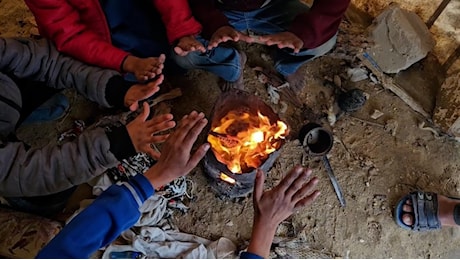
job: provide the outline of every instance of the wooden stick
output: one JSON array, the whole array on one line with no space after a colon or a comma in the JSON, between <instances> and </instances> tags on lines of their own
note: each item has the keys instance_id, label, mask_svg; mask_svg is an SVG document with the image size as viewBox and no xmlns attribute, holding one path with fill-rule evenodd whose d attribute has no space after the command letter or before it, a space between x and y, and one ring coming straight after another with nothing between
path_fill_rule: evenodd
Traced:
<instances>
[{"instance_id":1,"label":"wooden stick","mask_svg":"<svg viewBox=\"0 0 460 260\"><path fill-rule=\"evenodd\" d=\"M152 107L158 104L159 103L164 101L173 99L182 95L181 89L180 88L176 88L166 93L161 95L149 102L150 107Z\"/></svg>"},{"instance_id":2,"label":"wooden stick","mask_svg":"<svg viewBox=\"0 0 460 260\"><path fill-rule=\"evenodd\" d=\"M460 56L460 44L456 49L448 58L444 63L442 66L445 72L446 70L446 73L453 64Z\"/></svg>"},{"instance_id":3,"label":"wooden stick","mask_svg":"<svg viewBox=\"0 0 460 260\"><path fill-rule=\"evenodd\" d=\"M426 23L426 26L429 28L431 28L434 23L450 2L452 0L443 0L433 14L428 20Z\"/></svg>"}]
</instances>

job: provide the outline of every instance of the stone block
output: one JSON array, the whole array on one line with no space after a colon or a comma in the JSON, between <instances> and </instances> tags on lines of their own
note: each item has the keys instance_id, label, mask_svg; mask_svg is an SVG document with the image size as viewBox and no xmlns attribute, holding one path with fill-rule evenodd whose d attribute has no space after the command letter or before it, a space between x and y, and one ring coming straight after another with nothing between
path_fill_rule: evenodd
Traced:
<instances>
[{"instance_id":1,"label":"stone block","mask_svg":"<svg viewBox=\"0 0 460 260\"><path fill-rule=\"evenodd\" d=\"M392 4L375 19L371 29L371 41L374 43L368 52L377 63L381 70L386 73L396 73L409 67L426 56L429 51L431 51L435 43L429 30L419 16L412 12L401 9L397 4Z\"/></svg>"}]
</instances>

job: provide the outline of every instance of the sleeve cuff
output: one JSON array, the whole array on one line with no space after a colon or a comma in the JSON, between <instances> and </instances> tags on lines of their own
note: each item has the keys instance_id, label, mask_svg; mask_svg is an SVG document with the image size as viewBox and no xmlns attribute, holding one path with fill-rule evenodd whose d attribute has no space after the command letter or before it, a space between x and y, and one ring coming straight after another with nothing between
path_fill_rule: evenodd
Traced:
<instances>
[{"instance_id":1,"label":"sleeve cuff","mask_svg":"<svg viewBox=\"0 0 460 260\"><path fill-rule=\"evenodd\" d=\"M106 99L110 106L113 106L119 108L125 108L124 99L127 92L131 86L135 84L136 83L132 82L125 81L121 75L116 75L114 76L108 80L105 91Z\"/></svg>"},{"instance_id":2,"label":"sleeve cuff","mask_svg":"<svg viewBox=\"0 0 460 260\"><path fill-rule=\"evenodd\" d=\"M255 254L248 252L242 252L240 255L240 259L264 259L264 258L256 254Z\"/></svg>"},{"instance_id":3,"label":"sleeve cuff","mask_svg":"<svg viewBox=\"0 0 460 260\"><path fill-rule=\"evenodd\" d=\"M129 136L126 126L122 126L111 129L113 131L107 131L106 133L108 137L110 145L110 150L119 161L126 159L137 154Z\"/></svg>"},{"instance_id":4,"label":"sleeve cuff","mask_svg":"<svg viewBox=\"0 0 460 260\"><path fill-rule=\"evenodd\" d=\"M142 203L154 194L155 192L154 188L147 178L141 173L138 173L134 178L130 179L128 183L135 189L137 194L142 202Z\"/></svg>"}]
</instances>

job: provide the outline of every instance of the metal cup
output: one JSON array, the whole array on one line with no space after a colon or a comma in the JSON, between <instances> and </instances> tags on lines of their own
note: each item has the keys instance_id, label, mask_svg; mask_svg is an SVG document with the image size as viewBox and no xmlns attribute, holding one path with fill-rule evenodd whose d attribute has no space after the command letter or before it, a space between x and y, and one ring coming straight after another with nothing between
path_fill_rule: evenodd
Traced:
<instances>
[{"instance_id":1,"label":"metal cup","mask_svg":"<svg viewBox=\"0 0 460 260\"><path fill-rule=\"evenodd\" d=\"M301 128L299 135L299 139L305 149L309 155L316 156L322 156L326 154L331 150L333 143L333 137L331 133L320 125L316 123L308 123Z\"/></svg>"}]
</instances>

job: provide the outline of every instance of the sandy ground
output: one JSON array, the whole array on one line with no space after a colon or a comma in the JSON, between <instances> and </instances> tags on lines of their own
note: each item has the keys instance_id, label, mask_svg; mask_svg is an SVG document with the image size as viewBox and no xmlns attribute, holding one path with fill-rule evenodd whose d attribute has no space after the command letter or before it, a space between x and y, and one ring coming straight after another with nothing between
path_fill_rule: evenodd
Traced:
<instances>
[{"instance_id":1,"label":"sandy ground","mask_svg":"<svg viewBox=\"0 0 460 260\"><path fill-rule=\"evenodd\" d=\"M279 243L272 256L311 258L332 257L355 258L460 258L460 250L454 241L460 238L460 228L445 228L439 231L424 233L409 232L401 229L394 223L392 211L399 198L403 195L418 188L460 197L459 156L460 145L447 137L435 137L432 132L417 127L425 120L392 93L367 80L356 83L350 82L346 74L347 68L358 65L352 57L360 47L365 46L363 27L342 23L338 46L333 53L305 65L307 84L299 95L304 104L303 108L293 106L287 99L281 99L289 105L286 112L280 113L282 106L270 103L266 89L249 66L262 65L269 66L270 62L260 58L266 50L258 46L243 46L249 55L248 65L245 71L245 84L247 91L257 95L271 105L288 124L293 134L291 140L282 149L281 155L268 175L266 186L270 187L277 183L292 166L299 164L313 168L316 176L320 179L319 188L322 194L314 205L295 214L279 227L277 240L290 243ZM196 168L189 177L194 183L194 200L187 203L190 207L189 213L175 216L176 222L182 231L213 239L223 236L230 238L242 248L250 237L253 213L251 197L234 200L221 200L211 191L201 168ZM323 167L318 158L309 158L301 148L295 134L312 116L312 112L322 115L333 102L333 87L323 83L336 75L340 77L344 89L360 88L370 96L363 108L357 112L343 116L331 127L324 118L319 121L334 133L335 142L329 158L347 201L347 207L341 208ZM194 70L189 73L187 84L182 85L183 96L172 102L173 113L178 117L193 109L203 111L209 116L215 100L220 94L216 76ZM72 101L72 109L69 115L58 123L36 126L18 129L20 137L37 146L56 141L59 133L69 128L74 119L83 119L90 124L98 112L98 108L72 92L67 92ZM31 16L22 2L11 0L0 0L0 36L27 36L36 33ZM434 9L433 4L413 0L417 5L410 6L424 18L430 15ZM383 1L370 5L357 0L358 6L374 15L384 7ZM369 117L376 110L383 112L383 116L375 120ZM425 5L429 10L423 11Z\"/></svg>"}]
</instances>

